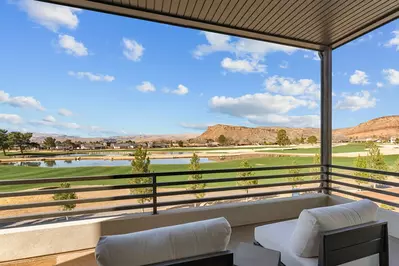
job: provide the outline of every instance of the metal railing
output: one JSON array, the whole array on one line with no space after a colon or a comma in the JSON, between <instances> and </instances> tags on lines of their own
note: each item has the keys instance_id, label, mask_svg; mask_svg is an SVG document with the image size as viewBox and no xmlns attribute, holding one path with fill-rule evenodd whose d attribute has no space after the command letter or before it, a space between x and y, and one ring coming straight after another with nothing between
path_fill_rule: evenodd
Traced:
<instances>
[{"instance_id":1,"label":"metal railing","mask_svg":"<svg viewBox=\"0 0 399 266\"><path fill-rule=\"evenodd\" d=\"M369 174L381 175L380 178L373 178L357 176L355 175L346 173L331 171L328 173L331 178L329 180L330 185L328 189L330 191L335 192L354 197L359 198L367 199L390 206L399 208L399 193L387 190L388 188L395 187L399 187L399 182L388 181L381 177L385 177L390 176L399 178L399 173L395 172L385 171L380 170L359 168L346 166L336 165L330 165L331 170L337 169L351 172L359 173L361 172ZM392 201L383 199L372 196L366 195L359 193L364 191L369 192L377 193L377 195L383 195L395 197L398 200ZM383 185L387 187L384 189L379 189L371 186L359 185L362 183L369 183ZM357 184L350 183L340 180L334 179L334 177L341 179L346 179L362 181ZM358 192L351 192L353 191L343 190L341 186L358 189ZM333 184L339 185L341 188L332 187Z\"/></svg>"},{"instance_id":2,"label":"metal railing","mask_svg":"<svg viewBox=\"0 0 399 266\"><path fill-rule=\"evenodd\" d=\"M335 165L325 166L314 164L312 165L301 165L248 168L170 172L98 176L50 178L7 180L0 180L0 188L22 185L42 185L66 182L99 181L121 180L125 184L105 185L92 185L81 187L59 188L53 188L34 190L0 192L0 198L48 195L52 195L60 193L74 193L118 190L125 189L148 188L151 193L141 194L132 194L53 201L0 205L0 224L8 224L21 221L34 220L41 220L66 216L71 217L78 215L87 215L152 208L152 214L158 214L158 208L163 207L209 202L215 202L248 198L275 196L285 194L308 192L317 192L336 193L357 198L364 198L380 203L399 208L399 194L397 192L354 183L349 183L348 180L355 180L393 187L399 187L399 183L382 179L377 179L353 175L352 173L364 172L369 174L399 177L399 173L369 169L362 169L354 167ZM1 211L8 211L75 204L110 202L125 200L137 200L140 199L150 199L150 202L141 204L137 203L97 208L80 208L69 211L41 212L19 215L2 216ZM222 195L199 198L164 201L160 201L163 197L187 195L191 194L235 191L252 189L286 187L291 185L292 188L278 190ZM199 180L169 181L160 181L160 178L192 175L197 174L207 175L216 174L236 174L249 171L260 174L253 176L245 177L229 176L214 178L210 177ZM248 180L272 180L272 182L262 183L251 185L231 185L226 183ZM194 184L208 184L212 186L201 189L176 189L169 191L160 188L181 188ZM143 178L144 177L150 178L151 182L143 184L126 184L127 179ZM370 192L393 197L398 200L393 201L365 194L362 192ZM292 169L299 169L303 172L293 173L264 174L264 172L289 170ZM323 171L314 171L315 168L328 169L324 176L329 176L329 179L310 179L311 176L323 176ZM302 181L284 181L280 180L292 177L305 177ZM296 186L313 184L314 186L300 188Z\"/></svg>"},{"instance_id":3,"label":"metal railing","mask_svg":"<svg viewBox=\"0 0 399 266\"><path fill-rule=\"evenodd\" d=\"M0 192L0 198L11 197L33 196L54 194L118 190L123 189L148 188L151 193L143 194L133 194L113 196L39 202L16 204L0 205L0 211L8 211L43 207L60 206L71 204L79 204L103 202L110 202L122 200L141 199L151 199L150 203L121 205L97 208L85 208L68 211L42 212L4 217L0 215L0 223L8 224L21 221L81 215L85 215L130 210L152 208L152 214L158 214L158 208L178 205L220 201L242 199L252 197L263 197L294 193L321 191L322 180L316 179L297 181L279 182L281 181L249 185L219 186L200 189L192 189L165 191L159 191L160 188L171 187L183 187L195 184L220 184L224 183L251 180L269 180L284 179L292 177L301 177L320 176L321 172L308 171L322 166L315 164L313 165L301 165L246 168L169 172L100 176L74 177L30 179L6 180L0 180L0 189L5 186L49 184L68 182L112 180L122 180L147 177L152 179L150 183L140 184L94 185L82 187L60 188L54 188L35 190ZM185 195L189 194L222 192L252 189L306 185L316 184L311 187L297 188L251 193L243 193L209 197L166 201L158 201L161 197ZM200 180L166 181L160 182L159 177L187 176L197 174L207 175L212 174L236 174L250 171L254 173L287 170L300 168L304 172L283 174L263 174L246 177L239 177L205 178Z\"/></svg>"}]
</instances>

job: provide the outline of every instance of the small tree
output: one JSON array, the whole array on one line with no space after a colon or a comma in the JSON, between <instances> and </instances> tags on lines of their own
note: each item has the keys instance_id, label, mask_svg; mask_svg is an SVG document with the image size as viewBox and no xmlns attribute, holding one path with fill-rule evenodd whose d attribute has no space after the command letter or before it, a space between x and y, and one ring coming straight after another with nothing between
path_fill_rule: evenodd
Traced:
<instances>
[{"instance_id":1,"label":"small tree","mask_svg":"<svg viewBox=\"0 0 399 266\"><path fill-rule=\"evenodd\" d=\"M53 200L57 201L60 200L74 200L79 198L75 192L66 192L64 193L57 193L53 195ZM73 210L76 206L76 204L65 204L61 206L61 210L64 211L68 211ZM60 188L64 189L71 188L70 183L66 182L65 183L61 183ZM68 217L65 218L68 219Z\"/></svg>"},{"instance_id":2,"label":"small tree","mask_svg":"<svg viewBox=\"0 0 399 266\"><path fill-rule=\"evenodd\" d=\"M380 208L387 210L393 211L396 209L394 207L386 204L382 204L381 203Z\"/></svg>"},{"instance_id":3,"label":"small tree","mask_svg":"<svg viewBox=\"0 0 399 266\"><path fill-rule=\"evenodd\" d=\"M3 151L4 156L6 156L6 150L9 146L7 130L3 129L0 129L0 147Z\"/></svg>"},{"instance_id":4,"label":"small tree","mask_svg":"<svg viewBox=\"0 0 399 266\"><path fill-rule=\"evenodd\" d=\"M196 171L200 170L200 160L199 156L195 153L194 152L190 161L189 170ZM205 189L206 185L206 183L197 183L189 185L189 189L192 190L198 190ZM202 180L203 178L202 174L193 174L189 176L189 180ZM205 197L205 193L195 193L195 197L198 199L203 198ZM197 206L199 205L194 205Z\"/></svg>"},{"instance_id":5,"label":"small tree","mask_svg":"<svg viewBox=\"0 0 399 266\"><path fill-rule=\"evenodd\" d=\"M8 134L8 139L11 145L14 145L19 147L19 148L22 155L25 148L29 146L30 142L30 140L32 137L32 133L31 133L12 132Z\"/></svg>"},{"instance_id":6,"label":"small tree","mask_svg":"<svg viewBox=\"0 0 399 266\"><path fill-rule=\"evenodd\" d=\"M249 170L244 172L239 172L237 176L240 177L250 177L254 175L254 174L251 170L252 166L249 162L248 160L243 160L240 165L241 168L245 168ZM258 179L253 179L255 180L247 180L237 181L237 185L240 186L246 186L257 185L258 183ZM246 193L247 195L249 192L249 188L245 189Z\"/></svg>"},{"instance_id":7,"label":"small tree","mask_svg":"<svg viewBox=\"0 0 399 266\"><path fill-rule=\"evenodd\" d=\"M147 150L143 149L140 145L135 151L134 154L134 158L131 163L132 167L132 172L133 174L142 173L149 173L150 171L149 166L150 168L150 160L148 156L147 155ZM152 178L150 177L140 177L136 178L132 178L129 182L131 184L151 184L152 182ZM146 187L142 188L131 188L130 191L131 194L148 194L152 193L152 188L150 187ZM149 198L141 198L137 200L140 204L144 204L146 202L151 202L152 198L148 197ZM144 208L143 211L144 213Z\"/></svg>"},{"instance_id":8,"label":"small tree","mask_svg":"<svg viewBox=\"0 0 399 266\"><path fill-rule=\"evenodd\" d=\"M314 153L313 160L313 164L317 164L319 165L321 164L320 155L321 154L317 153L315 155ZM320 172L320 167L314 167L316 168L312 168L311 167L310 172ZM320 175L314 175L316 176L312 176L313 181L314 180L318 180L320 179Z\"/></svg>"},{"instance_id":9,"label":"small tree","mask_svg":"<svg viewBox=\"0 0 399 266\"><path fill-rule=\"evenodd\" d=\"M181 147L183 147L184 146L184 142L181 140L178 141L178 146Z\"/></svg>"},{"instance_id":10,"label":"small tree","mask_svg":"<svg viewBox=\"0 0 399 266\"><path fill-rule=\"evenodd\" d=\"M395 140L395 144L399 144L399 138L396 138Z\"/></svg>"},{"instance_id":11,"label":"small tree","mask_svg":"<svg viewBox=\"0 0 399 266\"><path fill-rule=\"evenodd\" d=\"M380 151L379 147L374 143L372 143L369 148L367 158L367 162L368 168L379 170L387 170L387 168L388 168L383 155ZM370 174L370 178L377 180L385 180L388 178L384 175L376 174Z\"/></svg>"},{"instance_id":12,"label":"small tree","mask_svg":"<svg viewBox=\"0 0 399 266\"><path fill-rule=\"evenodd\" d=\"M354 161L354 166L358 168L365 169L367 168L367 158L365 157L361 157L359 154L358 156ZM367 178L369 177L369 173L360 171L358 171L354 173L355 176ZM368 182L366 181L360 180L356 180L356 183L359 185L364 184L368 184Z\"/></svg>"},{"instance_id":13,"label":"small tree","mask_svg":"<svg viewBox=\"0 0 399 266\"><path fill-rule=\"evenodd\" d=\"M227 140L227 139L224 135L220 135L218 138L218 140L219 144L224 145L226 144Z\"/></svg>"},{"instance_id":14,"label":"small tree","mask_svg":"<svg viewBox=\"0 0 399 266\"><path fill-rule=\"evenodd\" d=\"M300 182L305 180L303 176L292 176L294 177L289 177L287 178L289 182ZM292 175L301 173L300 172L300 169L296 168L293 168L288 170L288 174L292 174ZM298 187L300 186L296 184L292 184L292 189L296 189L294 188ZM297 163L295 159L292 163L292 165L297 165Z\"/></svg>"},{"instance_id":15,"label":"small tree","mask_svg":"<svg viewBox=\"0 0 399 266\"><path fill-rule=\"evenodd\" d=\"M56 147L56 139L51 137L46 137L43 142L43 144L47 149L51 149Z\"/></svg>"},{"instance_id":16,"label":"small tree","mask_svg":"<svg viewBox=\"0 0 399 266\"><path fill-rule=\"evenodd\" d=\"M317 137L313 135L311 136L309 136L308 139L308 143L313 145L317 143Z\"/></svg>"},{"instance_id":17,"label":"small tree","mask_svg":"<svg viewBox=\"0 0 399 266\"><path fill-rule=\"evenodd\" d=\"M276 143L280 146L285 146L290 144L290 141L288 136L287 135L286 130L282 129L280 129L277 133Z\"/></svg>"}]
</instances>

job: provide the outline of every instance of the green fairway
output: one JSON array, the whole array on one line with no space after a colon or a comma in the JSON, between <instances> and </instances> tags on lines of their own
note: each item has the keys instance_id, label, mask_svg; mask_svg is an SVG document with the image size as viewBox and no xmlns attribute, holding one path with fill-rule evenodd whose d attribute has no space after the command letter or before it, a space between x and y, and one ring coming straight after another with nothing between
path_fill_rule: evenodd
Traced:
<instances>
[{"instance_id":1,"label":"green fairway","mask_svg":"<svg viewBox=\"0 0 399 266\"><path fill-rule=\"evenodd\" d=\"M48 168L21 166L0 166L0 180L25 179L57 177L88 176L98 176L122 174L129 174L132 168L128 166L108 167L104 167L98 166L94 167ZM308 164L312 164L313 157L290 157L275 157L253 158L248 160L253 167L283 166L288 165L292 165L294 161L299 165ZM209 163L203 163L200 168L206 170L217 169L240 168L241 160ZM165 172L184 171L188 170L188 165L182 164L177 164L161 165L151 165L151 171L156 172ZM73 182L72 185L97 185L128 184L128 179L115 179L113 180L87 181ZM59 182L52 184L23 185L7 186L1 186L0 191L10 191L26 189L38 187L44 187L59 186ZM333 158L333 164L349 166L353 166L353 162L355 158L337 157ZM159 177L158 182L187 180L188 175L181 175L179 176L173 176ZM234 177L237 173L222 173L220 174L212 174L204 175L203 178L213 178ZM272 171L257 171L255 175L286 174L288 170L274 170ZM385 156L385 160L389 166L392 166L399 157L399 155ZM209 184L210 186L235 185L234 181L221 183ZM259 183L269 183L285 181L287 180L272 179L274 180L263 180ZM301 172L308 172L308 169L302 169Z\"/></svg>"},{"instance_id":2,"label":"green fairway","mask_svg":"<svg viewBox=\"0 0 399 266\"><path fill-rule=\"evenodd\" d=\"M343 153L356 152L360 152L365 151L365 147L366 145L362 143L356 143L352 144L344 145L341 146L333 147L333 153ZM259 151L261 152L286 153L302 153L311 154L320 153L320 148L316 147L318 148L304 148L284 149L286 150L281 149L277 149L264 151Z\"/></svg>"},{"instance_id":3,"label":"green fairway","mask_svg":"<svg viewBox=\"0 0 399 266\"><path fill-rule=\"evenodd\" d=\"M92 155L98 155L102 153L134 153L135 149L105 149L103 150L85 150L63 151L28 151L24 152L23 156L38 157L48 157L60 155L77 154L84 154L95 153ZM222 150L220 151L233 150L239 150L244 149L255 150L265 148L277 148L278 146L269 145L271 146L264 146L242 147L208 147L210 148L205 147L197 148L192 147L170 148L149 148L148 151L161 152L194 152L199 151L203 152L210 151L215 151ZM15 156L19 156L23 155L19 152L7 152L5 157L3 153L0 153L0 158L9 158Z\"/></svg>"}]
</instances>

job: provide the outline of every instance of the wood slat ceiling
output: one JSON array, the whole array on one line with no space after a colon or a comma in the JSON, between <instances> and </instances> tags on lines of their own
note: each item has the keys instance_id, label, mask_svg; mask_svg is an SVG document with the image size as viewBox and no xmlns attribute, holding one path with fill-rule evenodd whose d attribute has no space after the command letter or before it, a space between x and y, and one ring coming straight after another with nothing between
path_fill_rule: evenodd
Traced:
<instances>
[{"instance_id":1,"label":"wood slat ceiling","mask_svg":"<svg viewBox=\"0 0 399 266\"><path fill-rule=\"evenodd\" d=\"M249 38L316 50L321 50L329 46L334 49L370 31L399 17L399 0L41 0L41 1L67 5L98 11L164 23Z\"/></svg>"}]
</instances>

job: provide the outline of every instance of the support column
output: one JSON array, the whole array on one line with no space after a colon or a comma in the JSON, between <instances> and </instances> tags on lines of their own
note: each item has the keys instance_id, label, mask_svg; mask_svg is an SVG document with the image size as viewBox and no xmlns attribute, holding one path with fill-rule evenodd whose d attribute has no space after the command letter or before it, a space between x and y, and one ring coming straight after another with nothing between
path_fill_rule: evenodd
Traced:
<instances>
[{"instance_id":1,"label":"support column","mask_svg":"<svg viewBox=\"0 0 399 266\"><path fill-rule=\"evenodd\" d=\"M321 168L322 173L321 178L323 180L322 185L323 189L323 193L330 194L329 188L331 184L328 182L330 178L329 173L329 167L332 163L332 50L330 47L319 53L321 60L321 128L321 150L320 159L322 167Z\"/></svg>"}]
</instances>

